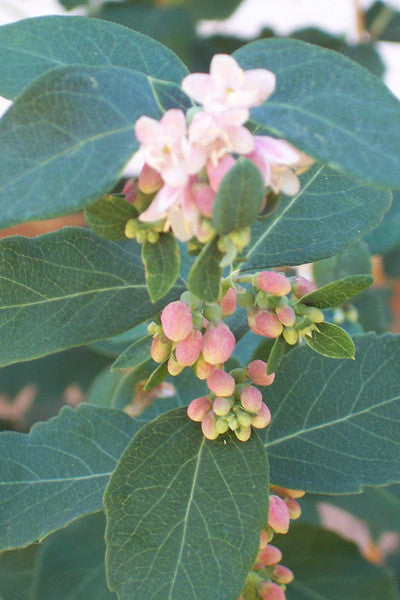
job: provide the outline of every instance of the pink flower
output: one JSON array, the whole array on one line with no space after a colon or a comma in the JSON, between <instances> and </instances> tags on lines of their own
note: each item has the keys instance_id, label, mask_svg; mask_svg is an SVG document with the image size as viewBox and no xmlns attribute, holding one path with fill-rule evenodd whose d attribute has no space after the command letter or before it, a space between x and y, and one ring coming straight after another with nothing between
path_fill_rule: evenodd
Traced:
<instances>
[{"instance_id":1,"label":"pink flower","mask_svg":"<svg viewBox=\"0 0 400 600\"><path fill-rule=\"evenodd\" d=\"M284 534L288 532L290 520L288 508L283 500L279 497L275 495L270 495L269 500L269 511L268 524L276 533L280 533Z\"/></svg>"},{"instance_id":2,"label":"pink flower","mask_svg":"<svg viewBox=\"0 0 400 600\"><path fill-rule=\"evenodd\" d=\"M215 192L211 186L204 183L194 183L191 188L191 193L193 201L195 205L198 210L203 216L210 217L212 216L213 209L215 198Z\"/></svg>"},{"instance_id":3,"label":"pink flower","mask_svg":"<svg viewBox=\"0 0 400 600\"><path fill-rule=\"evenodd\" d=\"M204 436L209 440L213 440L217 438L219 434L216 428L216 416L211 410L203 419L201 424L201 428Z\"/></svg>"},{"instance_id":4,"label":"pink flower","mask_svg":"<svg viewBox=\"0 0 400 600\"><path fill-rule=\"evenodd\" d=\"M202 351L204 359L209 363L214 364L224 363L231 355L235 347L236 342L233 334L230 330L228 326L221 322L214 326L208 328L203 337L203 351Z\"/></svg>"},{"instance_id":5,"label":"pink flower","mask_svg":"<svg viewBox=\"0 0 400 600\"><path fill-rule=\"evenodd\" d=\"M259 411L257 415L252 418L251 422L252 426L258 429L262 429L268 426L271 420L271 414L269 409L265 403L263 402Z\"/></svg>"},{"instance_id":6,"label":"pink flower","mask_svg":"<svg viewBox=\"0 0 400 600\"><path fill-rule=\"evenodd\" d=\"M232 395L235 389L235 379L231 375L227 373L222 369L215 369L207 379L207 385L212 393L213 392L218 396L227 397Z\"/></svg>"},{"instance_id":7,"label":"pink flower","mask_svg":"<svg viewBox=\"0 0 400 600\"><path fill-rule=\"evenodd\" d=\"M187 408L187 414L190 419L196 422L201 422L206 415L211 409L211 401L208 396L202 396L191 401Z\"/></svg>"},{"instance_id":8,"label":"pink flower","mask_svg":"<svg viewBox=\"0 0 400 600\"><path fill-rule=\"evenodd\" d=\"M217 164L210 162L207 165L207 172L211 188L216 192L217 191L222 180L230 169L235 165L236 161L231 155L225 155L219 160Z\"/></svg>"},{"instance_id":9,"label":"pink flower","mask_svg":"<svg viewBox=\"0 0 400 600\"><path fill-rule=\"evenodd\" d=\"M263 69L256 69L245 71L241 69L233 57L223 54L218 54L213 57L210 66L210 74L196 73L186 76L182 82L182 88L192 98L204 106L206 111L219 112L234 108L242 110L244 123L248 118L248 109L261 104L274 92L276 80L273 72Z\"/></svg>"},{"instance_id":10,"label":"pink flower","mask_svg":"<svg viewBox=\"0 0 400 600\"><path fill-rule=\"evenodd\" d=\"M258 359L249 363L246 369L247 374L251 381L257 385L265 386L270 385L274 382L275 374L273 373L269 375L267 373L267 364L263 361Z\"/></svg>"},{"instance_id":11,"label":"pink flower","mask_svg":"<svg viewBox=\"0 0 400 600\"><path fill-rule=\"evenodd\" d=\"M201 353L194 366L194 370L197 377L202 380L207 379L212 372L216 369L216 366L206 361L205 360Z\"/></svg>"},{"instance_id":12,"label":"pink flower","mask_svg":"<svg viewBox=\"0 0 400 600\"><path fill-rule=\"evenodd\" d=\"M282 588L277 584L270 581L265 580L260 583L259 589L259 593L262 600L285 600L286 596Z\"/></svg>"},{"instance_id":13,"label":"pink flower","mask_svg":"<svg viewBox=\"0 0 400 600\"><path fill-rule=\"evenodd\" d=\"M193 365L196 361L201 353L202 347L202 333L198 330L192 330L186 338L178 342L175 349L175 353L177 361L181 364L186 366Z\"/></svg>"},{"instance_id":14,"label":"pink flower","mask_svg":"<svg viewBox=\"0 0 400 600\"><path fill-rule=\"evenodd\" d=\"M296 276L291 278L290 277L292 292L299 298L300 298L309 293L316 290L318 288L315 284L304 277L300 276Z\"/></svg>"},{"instance_id":15,"label":"pink flower","mask_svg":"<svg viewBox=\"0 0 400 600\"><path fill-rule=\"evenodd\" d=\"M178 342L185 339L190 334L193 329L193 325L192 314L189 306L184 301L175 301L166 305L161 313L161 324L165 335L170 341Z\"/></svg>"},{"instance_id":16,"label":"pink flower","mask_svg":"<svg viewBox=\"0 0 400 600\"><path fill-rule=\"evenodd\" d=\"M282 565L276 565L272 571L272 577L275 582L281 584L286 585L292 582L294 578L293 572L288 568Z\"/></svg>"},{"instance_id":17,"label":"pink flower","mask_svg":"<svg viewBox=\"0 0 400 600\"><path fill-rule=\"evenodd\" d=\"M222 317L224 318L227 316L231 315L235 312L236 308L236 292L235 288L230 287L225 293L218 301L219 305L221 306L222 312Z\"/></svg>"},{"instance_id":18,"label":"pink flower","mask_svg":"<svg viewBox=\"0 0 400 600\"><path fill-rule=\"evenodd\" d=\"M267 544L264 549L261 550L258 555L257 560L259 562L266 566L272 566L278 564L282 558L282 554L280 550L276 547L270 544Z\"/></svg>"},{"instance_id":19,"label":"pink flower","mask_svg":"<svg viewBox=\"0 0 400 600\"><path fill-rule=\"evenodd\" d=\"M158 191L163 185L163 181L159 173L154 169L145 163L139 175L138 182L138 186L140 190L145 194L152 194Z\"/></svg>"},{"instance_id":20,"label":"pink flower","mask_svg":"<svg viewBox=\"0 0 400 600\"><path fill-rule=\"evenodd\" d=\"M283 273L279 273L275 271L266 270L261 272L256 275L256 282L259 288L269 294L275 295L280 297L290 293L291 289L291 284L289 280Z\"/></svg>"},{"instance_id":21,"label":"pink flower","mask_svg":"<svg viewBox=\"0 0 400 600\"><path fill-rule=\"evenodd\" d=\"M258 310L256 309L248 313L248 321L250 329L256 334L267 337L274 338L278 337L283 332L283 326L282 324L274 313L265 309Z\"/></svg>"},{"instance_id":22,"label":"pink flower","mask_svg":"<svg viewBox=\"0 0 400 600\"><path fill-rule=\"evenodd\" d=\"M258 413L261 408L262 404L262 395L260 391L256 388L252 386L247 386L242 392L240 397L241 403L244 409L249 412Z\"/></svg>"},{"instance_id":23,"label":"pink flower","mask_svg":"<svg viewBox=\"0 0 400 600\"><path fill-rule=\"evenodd\" d=\"M292 307L288 305L283 305L276 308L276 314L279 319L283 325L290 327L294 325L296 321L296 316L294 311Z\"/></svg>"}]
</instances>

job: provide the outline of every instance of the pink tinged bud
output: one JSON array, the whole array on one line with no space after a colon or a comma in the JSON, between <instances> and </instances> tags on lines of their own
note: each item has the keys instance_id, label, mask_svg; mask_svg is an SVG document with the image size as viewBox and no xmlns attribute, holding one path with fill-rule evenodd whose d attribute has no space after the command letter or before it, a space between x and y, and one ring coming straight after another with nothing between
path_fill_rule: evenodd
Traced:
<instances>
[{"instance_id":1,"label":"pink tinged bud","mask_svg":"<svg viewBox=\"0 0 400 600\"><path fill-rule=\"evenodd\" d=\"M179 301L175 301L167 305L163 310L161 314L161 322L163 331L167 338L175 342L178 342L185 339L191 332L193 328L193 323L191 311L189 307L185 302Z\"/></svg>"},{"instance_id":2,"label":"pink tinged bud","mask_svg":"<svg viewBox=\"0 0 400 600\"><path fill-rule=\"evenodd\" d=\"M228 154L224 156L215 164L211 161L208 162L207 167L207 172L209 179L210 184L212 189L216 192L218 189L222 180L230 169L235 165L236 161L231 155Z\"/></svg>"},{"instance_id":3,"label":"pink tinged bud","mask_svg":"<svg viewBox=\"0 0 400 600\"><path fill-rule=\"evenodd\" d=\"M162 178L160 174L146 163L145 163L140 173L138 180L138 185L140 190L145 194L152 194L158 191L162 187L164 183Z\"/></svg>"},{"instance_id":4,"label":"pink tinged bud","mask_svg":"<svg viewBox=\"0 0 400 600\"><path fill-rule=\"evenodd\" d=\"M167 366L168 373L173 376L180 374L185 367L177 361L173 355L171 353L171 355L168 361Z\"/></svg>"},{"instance_id":5,"label":"pink tinged bud","mask_svg":"<svg viewBox=\"0 0 400 600\"><path fill-rule=\"evenodd\" d=\"M278 318L282 324L289 327L294 325L296 320L296 315L292 307L288 305L285 305L276 307L276 314Z\"/></svg>"},{"instance_id":6,"label":"pink tinged bud","mask_svg":"<svg viewBox=\"0 0 400 600\"><path fill-rule=\"evenodd\" d=\"M256 282L260 289L272 295L279 296L284 296L291 292L291 284L288 278L284 274L273 271L266 271L259 272L256 277Z\"/></svg>"},{"instance_id":7,"label":"pink tinged bud","mask_svg":"<svg viewBox=\"0 0 400 600\"><path fill-rule=\"evenodd\" d=\"M259 594L262 600L285 600L286 596L282 588L277 584L270 581L265 580L260 584L259 589Z\"/></svg>"},{"instance_id":8,"label":"pink tinged bud","mask_svg":"<svg viewBox=\"0 0 400 600\"><path fill-rule=\"evenodd\" d=\"M270 495L269 500L269 510L268 525L277 533L284 534L288 532L290 520L288 507L283 500L279 497L275 495Z\"/></svg>"},{"instance_id":9,"label":"pink tinged bud","mask_svg":"<svg viewBox=\"0 0 400 600\"><path fill-rule=\"evenodd\" d=\"M291 287L293 292L298 299L309 293L316 290L317 286L312 282L303 277L299 276L297 277L293 277L290 279L291 283Z\"/></svg>"},{"instance_id":10,"label":"pink tinged bud","mask_svg":"<svg viewBox=\"0 0 400 600\"><path fill-rule=\"evenodd\" d=\"M306 493L303 491L290 489L273 485L272 484L271 488L276 494L284 496L288 496L295 499L303 497Z\"/></svg>"},{"instance_id":11,"label":"pink tinged bud","mask_svg":"<svg viewBox=\"0 0 400 600\"><path fill-rule=\"evenodd\" d=\"M276 315L272 312L268 310L263 309L261 310L254 310L248 313L248 321L250 329L257 335L273 338L279 337L283 330L283 326Z\"/></svg>"},{"instance_id":12,"label":"pink tinged bud","mask_svg":"<svg viewBox=\"0 0 400 600\"><path fill-rule=\"evenodd\" d=\"M205 360L201 353L195 364L193 368L197 377L201 380L207 379L216 368L216 366L206 361Z\"/></svg>"},{"instance_id":13,"label":"pink tinged bud","mask_svg":"<svg viewBox=\"0 0 400 600\"><path fill-rule=\"evenodd\" d=\"M125 200L129 202L130 203L134 203L137 198L138 192L138 183L136 179L130 179L128 180L127 180L123 188L121 193L125 195Z\"/></svg>"},{"instance_id":14,"label":"pink tinged bud","mask_svg":"<svg viewBox=\"0 0 400 600\"><path fill-rule=\"evenodd\" d=\"M267 546L268 542L268 537L266 532L263 528L260 533L260 550L262 550Z\"/></svg>"},{"instance_id":15,"label":"pink tinged bud","mask_svg":"<svg viewBox=\"0 0 400 600\"><path fill-rule=\"evenodd\" d=\"M265 403L262 403L261 407L257 415L253 417L251 422L252 426L258 429L262 429L268 426L271 420L271 414L269 409Z\"/></svg>"},{"instance_id":16,"label":"pink tinged bud","mask_svg":"<svg viewBox=\"0 0 400 600\"><path fill-rule=\"evenodd\" d=\"M275 378L275 374L273 373L269 375L267 373L267 364L263 361L258 359L258 360L253 361L247 366L246 371L248 376L254 384L262 386L267 386L272 384Z\"/></svg>"},{"instance_id":17,"label":"pink tinged bud","mask_svg":"<svg viewBox=\"0 0 400 600\"><path fill-rule=\"evenodd\" d=\"M208 363L215 364L223 363L229 359L235 347L236 342L233 334L227 326L221 322L214 326L208 328L203 337L203 357Z\"/></svg>"},{"instance_id":18,"label":"pink tinged bud","mask_svg":"<svg viewBox=\"0 0 400 600\"><path fill-rule=\"evenodd\" d=\"M289 517L294 520L299 518L301 515L301 508L299 504L295 499L291 497L286 497L285 502L289 512Z\"/></svg>"},{"instance_id":19,"label":"pink tinged bud","mask_svg":"<svg viewBox=\"0 0 400 600\"><path fill-rule=\"evenodd\" d=\"M198 358L201 352L202 348L202 335L200 331L196 330L192 330L190 334L183 340L179 341L176 346L175 351L176 358L179 363L186 366L194 364Z\"/></svg>"},{"instance_id":20,"label":"pink tinged bud","mask_svg":"<svg viewBox=\"0 0 400 600\"><path fill-rule=\"evenodd\" d=\"M203 183L195 183L191 188L191 195L195 205L200 213L204 216L211 217L212 215L215 198L215 193L212 188L208 185Z\"/></svg>"},{"instance_id":21,"label":"pink tinged bud","mask_svg":"<svg viewBox=\"0 0 400 600\"><path fill-rule=\"evenodd\" d=\"M286 585L292 582L294 578L293 572L288 568L282 565L276 565L272 572L272 578L275 582L279 584Z\"/></svg>"},{"instance_id":22,"label":"pink tinged bud","mask_svg":"<svg viewBox=\"0 0 400 600\"><path fill-rule=\"evenodd\" d=\"M282 557L281 551L276 547L270 544L268 544L264 549L259 552L257 559L258 562L262 563L266 566L272 566L277 564L281 561Z\"/></svg>"},{"instance_id":23,"label":"pink tinged bud","mask_svg":"<svg viewBox=\"0 0 400 600\"><path fill-rule=\"evenodd\" d=\"M155 362L160 363L164 361L169 355L171 351L172 345L170 341L162 334L153 338L151 349L151 357Z\"/></svg>"},{"instance_id":24,"label":"pink tinged bud","mask_svg":"<svg viewBox=\"0 0 400 600\"><path fill-rule=\"evenodd\" d=\"M252 386L249 386L244 389L241 394L240 398L243 408L247 411L254 413L258 413L263 403L262 400L262 395L260 391L256 388Z\"/></svg>"},{"instance_id":25,"label":"pink tinged bud","mask_svg":"<svg viewBox=\"0 0 400 600\"><path fill-rule=\"evenodd\" d=\"M236 308L236 290L233 288L228 288L225 294L219 302L222 310L222 317L224 318L231 315L235 312Z\"/></svg>"},{"instance_id":26,"label":"pink tinged bud","mask_svg":"<svg viewBox=\"0 0 400 600\"><path fill-rule=\"evenodd\" d=\"M207 379L207 384L211 392L213 392L218 396L226 397L230 396L234 393L235 387L235 379L230 375L221 369L216 369Z\"/></svg>"},{"instance_id":27,"label":"pink tinged bud","mask_svg":"<svg viewBox=\"0 0 400 600\"><path fill-rule=\"evenodd\" d=\"M235 429L235 434L239 441L244 441L242 442L248 441L251 435L251 426L245 427L242 426L237 429Z\"/></svg>"},{"instance_id":28,"label":"pink tinged bud","mask_svg":"<svg viewBox=\"0 0 400 600\"><path fill-rule=\"evenodd\" d=\"M211 411L204 417L201 423L201 427L204 437L210 440L213 440L217 438L219 434L216 427L216 418L215 414Z\"/></svg>"},{"instance_id":29,"label":"pink tinged bud","mask_svg":"<svg viewBox=\"0 0 400 600\"><path fill-rule=\"evenodd\" d=\"M225 416L230 412L232 405L232 403L225 397L217 397L214 401L212 407L214 413L218 416Z\"/></svg>"},{"instance_id":30,"label":"pink tinged bud","mask_svg":"<svg viewBox=\"0 0 400 600\"><path fill-rule=\"evenodd\" d=\"M211 409L211 399L207 396L202 396L191 401L191 402L187 408L187 414L190 419L197 422L201 422L207 414Z\"/></svg>"}]
</instances>

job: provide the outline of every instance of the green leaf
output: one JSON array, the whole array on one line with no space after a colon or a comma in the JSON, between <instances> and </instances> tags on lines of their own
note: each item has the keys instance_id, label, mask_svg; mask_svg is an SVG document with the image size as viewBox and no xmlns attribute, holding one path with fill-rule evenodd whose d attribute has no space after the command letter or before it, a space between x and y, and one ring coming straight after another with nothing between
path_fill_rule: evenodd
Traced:
<instances>
[{"instance_id":1,"label":"green leaf","mask_svg":"<svg viewBox=\"0 0 400 600\"><path fill-rule=\"evenodd\" d=\"M103 240L87 229L67 228L31 239L20 237L6 238L0 241L0 325L3 341L0 351L0 365L25 360L120 333L146 320L156 312L161 305L152 305L148 297L141 261L114 243ZM175 286L168 298L174 299L184 290Z\"/></svg>"},{"instance_id":2,"label":"green leaf","mask_svg":"<svg viewBox=\"0 0 400 600\"><path fill-rule=\"evenodd\" d=\"M133 205L128 202L124 199L115 195L107 195L85 208L84 214L87 223L92 230L100 236L109 240L126 240L125 231L126 224L128 220L137 216L137 212Z\"/></svg>"},{"instance_id":3,"label":"green leaf","mask_svg":"<svg viewBox=\"0 0 400 600\"><path fill-rule=\"evenodd\" d=\"M138 386L143 384L150 376L154 368L154 363L151 359L146 362L138 366L129 372L124 374L113 391L110 404L110 407L122 409L131 404L138 390ZM139 391L143 391L141 387Z\"/></svg>"},{"instance_id":4,"label":"green leaf","mask_svg":"<svg viewBox=\"0 0 400 600\"><path fill-rule=\"evenodd\" d=\"M399 480L400 472L400 434L398 426L400 372L398 367L400 358L400 336L367 334L353 337L356 347L356 361L338 360L321 357L305 346L300 346L290 351L284 358L273 385L263 391L264 400L271 410L272 421L263 434L271 466L271 478L274 483L290 488L322 493L350 493L360 491L363 485L383 485Z\"/></svg>"},{"instance_id":5,"label":"green leaf","mask_svg":"<svg viewBox=\"0 0 400 600\"><path fill-rule=\"evenodd\" d=\"M127 449L114 473L105 494L107 520L106 537L107 548L106 561L109 584L122 600L130 600L134 597L157 597L165 599L206 600L217 597L221 600L237 598L257 554L260 529L265 526L268 508L268 468L265 453L256 434L246 444L229 435L210 442L203 437L199 425L188 420L184 409L178 409L163 415L142 429Z\"/></svg>"},{"instance_id":6,"label":"green leaf","mask_svg":"<svg viewBox=\"0 0 400 600\"><path fill-rule=\"evenodd\" d=\"M112 370L121 369L125 369L139 366L150 359L150 351L152 343L152 335L146 335L136 340L115 360L112 366Z\"/></svg>"},{"instance_id":7,"label":"green leaf","mask_svg":"<svg viewBox=\"0 0 400 600\"><path fill-rule=\"evenodd\" d=\"M91 343L89 347L95 351L106 356L114 359L118 357L121 353L127 349L127 347L137 339L147 334L147 326L145 321L137 326L130 329L119 335L96 342ZM126 249L125 244L123 247Z\"/></svg>"},{"instance_id":8,"label":"green leaf","mask_svg":"<svg viewBox=\"0 0 400 600\"><path fill-rule=\"evenodd\" d=\"M217 4L214 0L204 0L200 3L196 0L184 0L184 2L194 13L198 19L227 19L235 10L240 4L241 0L219 0Z\"/></svg>"},{"instance_id":9,"label":"green leaf","mask_svg":"<svg viewBox=\"0 0 400 600\"><path fill-rule=\"evenodd\" d=\"M349 335L340 327L331 323L324 322L317 325L318 329L313 331L311 337L306 336L305 340L308 346L318 353L326 357L338 359L345 359L347 358L354 359L355 351L354 343Z\"/></svg>"},{"instance_id":10,"label":"green leaf","mask_svg":"<svg viewBox=\"0 0 400 600\"><path fill-rule=\"evenodd\" d=\"M288 600L341 600L345 599L358 600L397 600L398 597L393 579L389 573L384 567L373 565L362 558L357 547L352 543L344 540L335 534L320 528L301 523L296 523L291 525L289 534L279 538L279 547L283 554L285 563L295 574L295 579L288 587Z\"/></svg>"},{"instance_id":11,"label":"green leaf","mask_svg":"<svg viewBox=\"0 0 400 600\"><path fill-rule=\"evenodd\" d=\"M337 280L342 279L350 275L371 273L371 262L368 247L364 240L361 240L343 250L338 254L329 258L314 263L312 268L314 280L317 286L321 287Z\"/></svg>"},{"instance_id":12,"label":"green leaf","mask_svg":"<svg viewBox=\"0 0 400 600\"><path fill-rule=\"evenodd\" d=\"M340 54L295 40L270 39L255 41L241 48L233 54L243 68L265 68L274 72L277 78L277 88L271 98L251 112L251 119L265 132L287 139L300 149L318 160L363 182L390 188L400 188L400 104L384 84L369 72Z\"/></svg>"},{"instance_id":13,"label":"green leaf","mask_svg":"<svg viewBox=\"0 0 400 600\"><path fill-rule=\"evenodd\" d=\"M159 385L164 381L168 374L168 367L167 369L168 362L167 358L165 361L158 365L156 369L153 371L144 387L144 391L150 391Z\"/></svg>"},{"instance_id":14,"label":"green leaf","mask_svg":"<svg viewBox=\"0 0 400 600\"><path fill-rule=\"evenodd\" d=\"M287 345L284 339L280 336L275 339L272 347L268 357L267 370L267 374L271 374L276 372L278 370L287 350Z\"/></svg>"},{"instance_id":15,"label":"green leaf","mask_svg":"<svg viewBox=\"0 0 400 600\"><path fill-rule=\"evenodd\" d=\"M284 197L272 220L259 222L252 226L252 237L250 245L246 250L248 258L245 269L260 269L279 266L303 264L331 256L353 243L378 224L390 206L391 196L389 192L358 185L347 177L321 165L316 165L301 178L301 191L292 198Z\"/></svg>"},{"instance_id":16,"label":"green leaf","mask_svg":"<svg viewBox=\"0 0 400 600\"><path fill-rule=\"evenodd\" d=\"M223 179L217 192L213 209L212 222L217 232L224 235L236 230L241 230L254 222L260 210L264 197L264 183L259 169L248 159L241 157L237 161L233 168L229 170Z\"/></svg>"},{"instance_id":17,"label":"green leaf","mask_svg":"<svg viewBox=\"0 0 400 600\"><path fill-rule=\"evenodd\" d=\"M123 373L119 371L111 371L109 366L96 376L93 380L86 397L86 402L94 406L105 408L113 407L112 400L114 393L119 383L123 377Z\"/></svg>"},{"instance_id":18,"label":"green leaf","mask_svg":"<svg viewBox=\"0 0 400 600\"><path fill-rule=\"evenodd\" d=\"M0 468L2 475L0 486L0 504L2 517L0 524L0 549L7 549L23 546L44 537L82 515L102 509L102 496L108 480L125 448L141 425L120 411L95 407L83 404L75 411L65 406L56 418L35 425L29 434L6 432L0 433Z\"/></svg>"},{"instance_id":19,"label":"green leaf","mask_svg":"<svg viewBox=\"0 0 400 600\"><path fill-rule=\"evenodd\" d=\"M5 600L18 600L27 599L31 600L30 594L36 565L38 549L38 545L31 545L28 548L5 552L0 554L0 590L1 598Z\"/></svg>"},{"instance_id":20,"label":"green leaf","mask_svg":"<svg viewBox=\"0 0 400 600\"><path fill-rule=\"evenodd\" d=\"M353 302L358 314L358 320L365 331L373 331L378 334L385 333L388 329L393 318L391 310L391 299L394 292L389 288L371 288L359 295Z\"/></svg>"},{"instance_id":21,"label":"green leaf","mask_svg":"<svg viewBox=\"0 0 400 600\"><path fill-rule=\"evenodd\" d=\"M152 77L180 83L183 77L188 74L187 68L174 53L160 43L141 34L115 24L99 20L73 16L66 19L62 16L46 16L27 19L0 27L0 94L8 98L12 99L19 93L34 79L45 72L56 67L72 65L97 66L111 66L122 67L141 72Z\"/></svg>"},{"instance_id":22,"label":"green leaf","mask_svg":"<svg viewBox=\"0 0 400 600\"><path fill-rule=\"evenodd\" d=\"M85 67L69 66L51 70L37 78L17 99L0 121L0 145L8 150L0 154L0 227L5 227L16 223L71 213L90 204L109 191L117 182L125 165L138 147L133 131L134 122L143 115L159 119L162 114L164 101L172 102L163 89L163 98L159 96L160 88L148 75L119 67ZM169 87L172 94L177 85L162 83Z\"/></svg>"},{"instance_id":23,"label":"green leaf","mask_svg":"<svg viewBox=\"0 0 400 600\"><path fill-rule=\"evenodd\" d=\"M188 281L189 290L196 296L202 300L208 302L215 302L218 298L220 291L220 283L222 274L222 270L220 264L223 255L218 248L218 238L216 237L206 244L197 258L190 271Z\"/></svg>"},{"instance_id":24,"label":"green leaf","mask_svg":"<svg viewBox=\"0 0 400 600\"><path fill-rule=\"evenodd\" d=\"M355 274L328 284L318 289L303 296L300 300L301 303L311 306L317 307L321 309L333 307L342 304L366 289L371 286L374 280L373 276L368 274Z\"/></svg>"},{"instance_id":25,"label":"green leaf","mask_svg":"<svg viewBox=\"0 0 400 600\"><path fill-rule=\"evenodd\" d=\"M146 276L146 282L151 300L155 302L165 296L174 284L179 274L180 264L180 255L178 246L175 238L173 234L169 232L160 235L159 239L156 243L152 243L145 241L142 247L142 259L144 264Z\"/></svg>"},{"instance_id":26,"label":"green leaf","mask_svg":"<svg viewBox=\"0 0 400 600\"><path fill-rule=\"evenodd\" d=\"M380 0L377 0L366 12L366 26L373 41L377 40L393 42L397 42L400 41L400 14L395 7Z\"/></svg>"},{"instance_id":27,"label":"green leaf","mask_svg":"<svg viewBox=\"0 0 400 600\"><path fill-rule=\"evenodd\" d=\"M382 254L393 248L395 246L400 242L400 193L394 190L393 195L393 200L390 209L384 216L382 220L375 229L367 234L364 239L370 249L371 254Z\"/></svg>"}]
</instances>

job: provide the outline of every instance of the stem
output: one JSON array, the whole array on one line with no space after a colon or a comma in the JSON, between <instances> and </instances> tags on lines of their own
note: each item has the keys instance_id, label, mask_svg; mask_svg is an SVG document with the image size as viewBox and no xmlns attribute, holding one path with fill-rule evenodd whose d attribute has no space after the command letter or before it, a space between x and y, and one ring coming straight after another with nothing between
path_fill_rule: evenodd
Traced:
<instances>
[{"instance_id":1,"label":"stem","mask_svg":"<svg viewBox=\"0 0 400 600\"><path fill-rule=\"evenodd\" d=\"M369 32L371 40L377 41L380 36L389 24L395 15L397 11L393 8L388 6L384 6L373 22L370 28Z\"/></svg>"},{"instance_id":2,"label":"stem","mask_svg":"<svg viewBox=\"0 0 400 600\"><path fill-rule=\"evenodd\" d=\"M357 36L359 43L365 42L366 37L366 27L364 11L362 9L360 5L359 0L353 0L353 5L355 14L356 22L356 28Z\"/></svg>"}]
</instances>

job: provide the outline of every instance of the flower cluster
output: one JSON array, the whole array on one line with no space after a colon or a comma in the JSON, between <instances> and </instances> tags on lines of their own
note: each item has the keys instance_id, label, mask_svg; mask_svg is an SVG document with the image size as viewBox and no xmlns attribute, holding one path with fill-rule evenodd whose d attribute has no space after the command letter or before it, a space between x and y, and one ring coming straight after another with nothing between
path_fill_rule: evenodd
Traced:
<instances>
[{"instance_id":1,"label":"flower cluster","mask_svg":"<svg viewBox=\"0 0 400 600\"><path fill-rule=\"evenodd\" d=\"M140 241L157 239L157 235L151 234L171 229L178 240L187 241L194 237L204 244L214 233L210 220L217 191L223 178L235 163L238 155L245 156L259 168L267 190L294 196L299 190L300 184L297 175L306 170L314 161L285 141L268 136L254 136L245 125L249 118L251 108L261 105L275 90L275 75L266 69L255 69L243 71L231 56L220 54L213 57L209 74L195 73L183 78L182 90L200 105L190 109L186 114L180 109L169 109L159 121L142 115L135 124L135 133L140 145L140 152L144 159L144 166L137 182L137 190L132 194L132 182L124 191L138 209L139 217L128 222L126 232L127 237L135 237Z\"/></svg>"},{"instance_id":2,"label":"flower cluster","mask_svg":"<svg viewBox=\"0 0 400 600\"><path fill-rule=\"evenodd\" d=\"M301 513L301 509L296 499L303 496L304 492L275 486L271 486L271 493L269 499L269 510L268 525L266 529L261 531L259 551L255 563L246 580L245 587L239 600L247 600L248 598L266 600L285 600L286 585L294 579L293 571L281 564L282 554L278 548L270 543L276 533L284 534L288 532L291 519L298 519Z\"/></svg>"}]
</instances>

